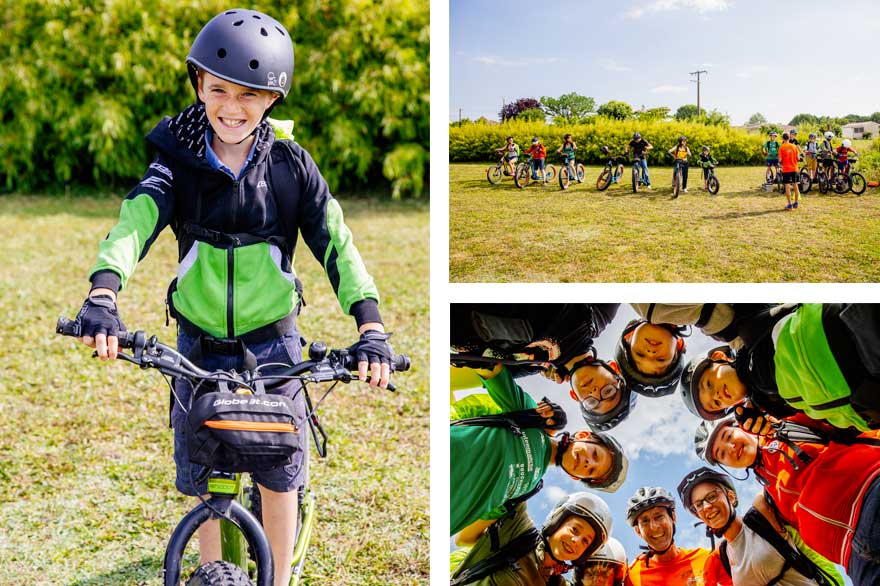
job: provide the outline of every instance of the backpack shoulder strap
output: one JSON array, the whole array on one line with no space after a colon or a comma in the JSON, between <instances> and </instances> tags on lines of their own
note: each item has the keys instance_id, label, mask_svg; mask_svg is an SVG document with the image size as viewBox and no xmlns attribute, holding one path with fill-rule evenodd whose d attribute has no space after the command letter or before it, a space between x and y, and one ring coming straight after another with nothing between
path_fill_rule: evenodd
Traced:
<instances>
[{"instance_id":1,"label":"backpack shoulder strap","mask_svg":"<svg viewBox=\"0 0 880 586\"><path fill-rule=\"evenodd\" d=\"M744 523L766 541L782 556L785 562L782 572L769 584L775 584L789 567L793 568L807 578L823 586L834 586L816 564L796 548L790 545L772 526L762 514L752 507L744 516Z\"/></svg>"},{"instance_id":2,"label":"backpack shoulder strap","mask_svg":"<svg viewBox=\"0 0 880 586\"><path fill-rule=\"evenodd\" d=\"M722 540L719 546L719 555L721 563L727 574L727 575L732 577L731 567L727 550L727 546L728 544L726 540Z\"/></svg>"},{"instance_id":3,"label":"backpack shoulder strap","mask_svg":"<svg viewBox=\"0 0 880 586\"><path fill-rule=\"evenodd\" d=\"M490 556L468 568L450 581L450 586L461 586L477 581L505 568L514 566L518 560L536 548L541 539L540 532L533 527L512 540Z\"/></svg>"}]
</instances>

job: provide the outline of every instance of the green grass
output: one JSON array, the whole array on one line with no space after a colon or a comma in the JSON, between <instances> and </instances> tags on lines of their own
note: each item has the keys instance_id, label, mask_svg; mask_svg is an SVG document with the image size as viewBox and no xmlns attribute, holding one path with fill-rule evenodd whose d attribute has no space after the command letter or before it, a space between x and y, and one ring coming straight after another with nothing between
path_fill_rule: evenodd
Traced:
<instances>
[{"instance_id":1,"label":"green grass","mask_svg":"<svg viewBox=\"0 0 880 586\"><path fill-rule=\"evenodd\" d=\"M877 252L880 248L880 191L869 187L862 196L819 195L817 187L804 197L799 211L784 212L785 196L776 192L766 193L760 190L765 170L761 167L717 168L721 190L715 197L703 192L701 170L691 168L688 192L672 200L670 167L649 167L654 191L632 193L628 167L622 183L600 193L594 186L601 167L587 167L585 183L562 191L556 182L545 187L535 183L519 191L509 177L495 187L486 181L486 164L450 164L449 239L450 282L877 282L880 278Z\"/></svg>"},{"instance_id":2,"label":"green grass","mask_svg":"<svg viewBox=\"0 0 880 586\"><path fill-rule=\"evenodd\" d=\"M103 363L92 359L89 348L53 333L58 315L74 316L87 292L86 270L93 263L97 244L114 223L120 201L114 197L76 199L8 196L0 198L0 314L5 315L0 332L0 360L3 364L0 427L0 584L101 586L159 584L164 547L176 523L192 504L173 489L172 434L168 426L168 390L158 372L143 372L127 363ZM307 584L408 585L428 582L429 470L428 427L428 204L384 203L362 201L342 201L360 250L382 293L382 311L397 351L411 354L414 369L396 377L397 394L356 384L338 387L322 406L322 421L330 436L327 459L312 457L312 485L318 500L316 524L305 570ZM163 341L174 342L174 329L164 327L164 292L176 266L176 246L169 231L160 238L120 296L120 310L126 325L157 334ZM332 347L347 346L356 339L353 319L342 316L326 277L302 242L296 262L308 303L298 324L306 339L322 339ZM196 558L193 546L183 565L191 567Z\"/></svg>"}]
</instances>

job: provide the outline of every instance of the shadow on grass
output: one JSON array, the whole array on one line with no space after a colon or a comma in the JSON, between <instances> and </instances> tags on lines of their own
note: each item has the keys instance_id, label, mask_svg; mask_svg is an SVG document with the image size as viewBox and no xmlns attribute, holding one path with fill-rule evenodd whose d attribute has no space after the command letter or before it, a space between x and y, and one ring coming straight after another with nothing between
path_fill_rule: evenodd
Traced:
<instances>
[{"instance_id":1,"label":"shadow on grass","mask_svg":"<svg viewBox=\"0 0 880 586\"><path fill-rule=\"evenodd\" d=\"M139 586L155 580L162 577L163 558L158 556L145 557L118 568L112 571L67 583L66 586ZM184 557L182 564L186 574L186 568L190 568L196 565L198 558L196 553Z\"/></svg>"},{"instance_id":2,"label":"shadow on grass","mask_svg":"<svg viewBox=\"0 0 880 586\"><path fill-rule=\"evenodd\" d=\"M729 212L725 214L713 216L706 216L705 220L732 220L753 217L758 217L766 215L781 213L787 213L783 207L779 209L761 210L757 211L743 212Z\"/></svg>"}]
</instances>

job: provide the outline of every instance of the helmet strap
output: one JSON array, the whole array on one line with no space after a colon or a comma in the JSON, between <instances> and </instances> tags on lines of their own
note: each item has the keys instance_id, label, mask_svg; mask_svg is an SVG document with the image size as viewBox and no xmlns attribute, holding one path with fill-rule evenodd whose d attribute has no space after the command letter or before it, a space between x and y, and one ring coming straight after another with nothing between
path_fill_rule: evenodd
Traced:
<instances>
[{"instance_id":1,"label":"helmet strap","mask_svg":"<svg viewBox=\"0 0 880 586\"><path fill-rule=\"evenodd\" d=\"M569 446L572 441L570 433L566 432L562 432L559 436L559 440L557 445L557 449L555 459L555 465L562 468L562 459L565 452Z\"/></svg>"}]
</instances>

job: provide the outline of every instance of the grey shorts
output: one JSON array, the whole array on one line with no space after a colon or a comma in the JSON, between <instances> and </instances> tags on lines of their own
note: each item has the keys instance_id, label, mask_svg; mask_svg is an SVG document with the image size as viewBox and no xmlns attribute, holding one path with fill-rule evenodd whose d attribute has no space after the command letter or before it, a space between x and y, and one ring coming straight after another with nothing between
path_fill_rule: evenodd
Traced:
<instances>
[{"instance_id":1,"label":"grey shorts","mask_svg":"<svg viewBox=\"0 0 880 586\"><path fill-rule=\"evenodd\" d=\"M186 414L176 399L171 410L171 421L174 432L174 457L176 468L176 489L187 496L207 495L207 478L195 485L193 481L204 474L204 467L189 461L186 440ZM290 333L272 340L247 347L255 355L258 364L271 363L295 364L302 360L302 340L297 330L293 329ZM301 449L293 457L291 462L285 466L252 474L253 481L275 492L289 492L297 489L304 483L303 454ZM243 357L218 354L204 354L198 365L206 370L231 369L242 370ZM298 381L292 381L272 391L295 399L296 419L304 421L306 410L303 393L299 392L301 386ZM175 390L180 403L188 408L192 394L192 387L189 382L176 379ZM177 349L187 356L197 340L180 330L178 336ZM308 449L308 435L302 433L303 449Z\"/></svg>"}]
</instances>

